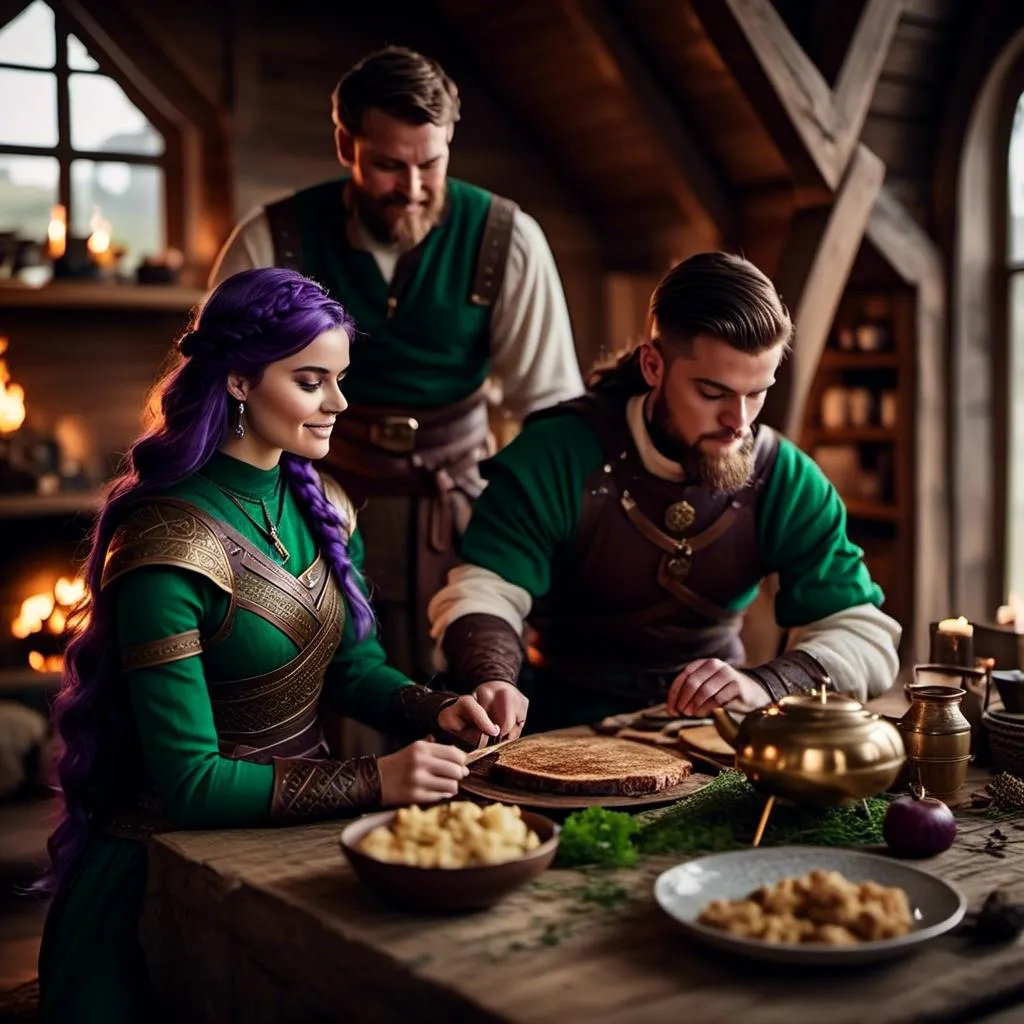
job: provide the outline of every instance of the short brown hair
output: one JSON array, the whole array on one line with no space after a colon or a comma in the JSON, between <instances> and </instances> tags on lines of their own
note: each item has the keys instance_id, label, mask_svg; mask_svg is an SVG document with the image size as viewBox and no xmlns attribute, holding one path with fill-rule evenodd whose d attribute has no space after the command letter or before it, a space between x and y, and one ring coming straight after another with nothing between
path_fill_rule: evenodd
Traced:
<instances>
[{"instance_id":1,"label":"short brown hair","mask_svg":"<svg viewBox=\"0 0 1024 1024\"><path fill-rule=\"evenodd\" d=\"M336 126L342 126L351 136L359 135L366 110L375 107L400 120L416 125L428 124L445 125L457 122L461 113L457 87L437 62L408 48L392 46L370 54L359 62L342 77L332 94L332 118Z\"/></svg>"},{"instance_id":2,"label":"short brown hair","mask_svg":"<svg viewBox=\"0 0 1024 1024\"><path fill-rule=\"evenodd\" d=\"M755 354L780 344L789 346L794 331L790 315L772 281L751 262L740 256L723 252L707 252L697 254L677 264L659 282L652 295L649 310L651 330L657 329L659 337L650 340L676 351L687 346L700 334L723 340L744 353Z\"/></svg>"},{"instance_id":3,"label":"short brown hair","mask_svg":"<svg viewBox=\"0 0 1024 1024\"><path fill-rule=\"evenodd\" d=\"M660 280L651 297L648 314L650 339L668 357L692 355L692 342L701 334L724 341L740 351L753 355L781 344L788 350L793 336L793 325L788 311L770 279L751 262L739 256L723 252L708 252L695 255L677 264ZM618 353L597 363L588 375L587 384L592 390L609 393L638 394L649 389L640 367L639 343L631 351ZM658 336L652 337L656 325Z\"/></svg>"}]
</instances>

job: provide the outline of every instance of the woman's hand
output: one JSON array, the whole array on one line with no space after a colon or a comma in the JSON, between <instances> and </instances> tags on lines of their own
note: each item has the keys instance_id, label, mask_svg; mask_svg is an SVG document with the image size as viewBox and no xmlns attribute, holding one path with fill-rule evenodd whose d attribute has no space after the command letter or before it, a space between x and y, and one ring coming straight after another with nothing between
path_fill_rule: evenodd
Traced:
<instances>
[{"instance_id":1,"label":"woman's hand","mask_svg":"<svg viewBox=\"0 0 1024 1024\"><path fill-rule=\"evenodd\" d=\"M494 681L481 684L474 689L474 696L493 721L498 725L498 735L500 739L517 739L521 734L526 721L529 701L521 691L511 683L504 681Z\"/></svg>"},{"instance_id":2,"label":"woman's hand","mask_svg":"<svg viewBox=\"0 0 1024 1024\"><path fill-rule=\"evenodd\" d=\"M452 745L419 740L393 754L379 757L378 761L381 789L381 801L384 806L396 806L417 803L431 803L457 795L459 784L469 773L464 753Z\"/></svg>"},{"instance_id":3,"label":"woman's hand","mask_svg":"<svg viewBox=\"0 0 1024 1024\"><path fill-rule=\"evenodd\" d=\"M473 696L463 695L458 700L442 709L437 718L437 728L462 741L472 748L480 747L484 738L491 739L499 735L499 726L493 721L484 708Z\"/></svg>"}]
</instances>

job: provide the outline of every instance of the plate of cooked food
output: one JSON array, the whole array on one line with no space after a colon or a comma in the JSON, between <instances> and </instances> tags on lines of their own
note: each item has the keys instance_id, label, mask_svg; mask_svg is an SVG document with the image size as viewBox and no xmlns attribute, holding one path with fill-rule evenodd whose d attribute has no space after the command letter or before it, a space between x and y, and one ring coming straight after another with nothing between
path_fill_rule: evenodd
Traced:
<instances>
[{"instance_id":1,"label":"plate of cooked food","mask_svg":"<svg viewBox=\"0 0 1024 1024\"><path fill-rule=\"evenodd\" d=\"M804 846L751 849L706 856L672 867L657 877L654 896L661 909L692 937L713 946L761 960L812 965L861 964L898 957L914 951L957 926L966 912L966 899L955 886L904 862L853 850Z\"/></svg>"},{"instance_id":2,"label":"plate of cooked food","mask_svg":"<svg viewBox=\"0 0 1024 1024\"><path fill-rule=\"evenodd\" d=\"M487 799L509 801L531 807L570 810L594 806L626 808L652 806L673 802L701 788L711 780L705 776L693 776L692 763L678 750L670 750L616 737L594 735L568 736L549 733L525 737L489 752L485 750L472 763L469 776L460 784L463 792Z\"/></svg>"}]
</instances>

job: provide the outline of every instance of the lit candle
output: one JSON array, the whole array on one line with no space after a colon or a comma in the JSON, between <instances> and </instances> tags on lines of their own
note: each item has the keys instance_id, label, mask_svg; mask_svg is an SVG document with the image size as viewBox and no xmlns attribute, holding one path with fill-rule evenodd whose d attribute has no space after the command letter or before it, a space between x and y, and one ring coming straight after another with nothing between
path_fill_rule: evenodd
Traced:
<instances>
[{"instance_id":1,"label":"lit candle","mask_svg":"<svg viewBox=\"0 0 1024 1024\"><path fill-rule=\"evenodd\" d=\"M67 226L66 209L61 203L52 207L47 232L48 237L47 244L47 254L50 259L56 259L61 257L65 254L66 246Z\"/></svg>"},{"instance_id":2,"label":"lit candle","mask_svg":"<svg viewBox=\"0 0 1024 1024\"><path fill-rule=\"evenodd\" d=\"M937 626L938 632L945 634L967 637L973 637L973 626L963 615L956 618L946 619L940 621Z\"/></svg>"},{"instance_id":3,"label":"lit candle","mask_svg":"<svg viewBox=\"0 0 1024 1024\"><path fill-rule=\"evenodd\" d=\"M963 666L974 668L973 643L973 626L963 615L955 618L948 618L940 621L932 627L931 638L930 663Z\"/></svg>"}]
</instances>

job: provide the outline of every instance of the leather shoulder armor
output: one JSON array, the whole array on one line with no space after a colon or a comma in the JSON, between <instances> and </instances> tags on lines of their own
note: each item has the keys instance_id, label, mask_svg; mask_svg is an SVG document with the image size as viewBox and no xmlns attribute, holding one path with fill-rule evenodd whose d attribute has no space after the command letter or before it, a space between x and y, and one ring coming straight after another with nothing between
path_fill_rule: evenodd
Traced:
<instances>
[{"instance_id":1,"label":"leather shoulder armor","mask_svg":"<svg viewBox=\"0 0 1024 1024\"><path fill-rule=\"evenodd\" d=\"M357 514L354 504L339 483L331 476L321 473L320 477L326 498L334 507L340 517L346 533L346 540L350 539L356 527Z\"/></svg>"},{"instance_id":2,"label":"leather shoulder armor","mask_svg":"<svg viewBox=\"0 0 1024 1024\"><path fill-rule=\"evenodd\" d=\"M131 570L145 566L162 565L186 569L204 576L229 595L234 592L234 575L226 552L220 540L200 517L191 513L183 502L165 503L157 501L143 505L133 511L115 533L108 547L101 583L103 588Z\"/></svg>"}]
</instances>

